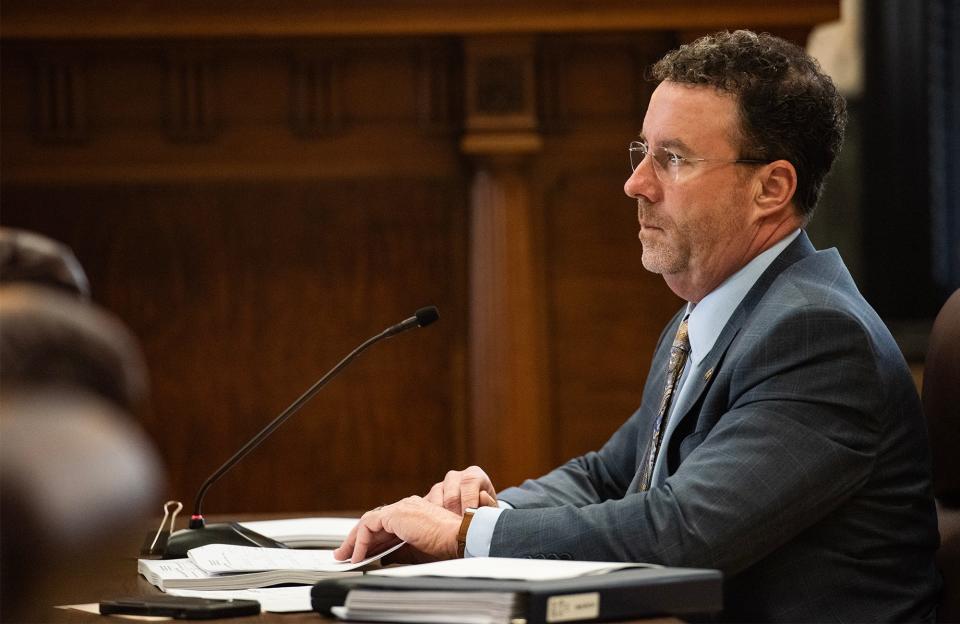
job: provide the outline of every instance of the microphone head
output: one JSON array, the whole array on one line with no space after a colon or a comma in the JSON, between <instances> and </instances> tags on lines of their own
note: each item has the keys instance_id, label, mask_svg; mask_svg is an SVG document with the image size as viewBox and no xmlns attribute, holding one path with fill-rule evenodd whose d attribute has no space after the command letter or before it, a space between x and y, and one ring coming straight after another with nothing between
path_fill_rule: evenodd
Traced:
<instances>
[{"instance_id":1,"label":"microphone head","mask_svg":"<svg viewBox=\"0 0 960 624\"><path fill-rule=\"evenodd\" d=\"M427 306L416 311L415 316L418 327L424 327L431 324L439 319L439 313L436 306Z\"/></svg>"}]
</instances>

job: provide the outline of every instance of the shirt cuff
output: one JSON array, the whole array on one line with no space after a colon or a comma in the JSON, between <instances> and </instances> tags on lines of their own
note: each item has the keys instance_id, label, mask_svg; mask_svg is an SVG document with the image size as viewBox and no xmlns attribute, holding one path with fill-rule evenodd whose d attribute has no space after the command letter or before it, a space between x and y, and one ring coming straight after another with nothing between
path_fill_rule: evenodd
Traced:
<instances>
[{"instance_id":1,"label":"shirt cuff","mask_svg":"<svg viewBox=\"0 0 960 624\"><path fill-rule=\"evenodd\" d=\"M485 557L489 555L494 529L498 519L504 508L496 508L485 506L477 509L467 531L466 542L464 557Z\"/></svg>"}]
</instances>

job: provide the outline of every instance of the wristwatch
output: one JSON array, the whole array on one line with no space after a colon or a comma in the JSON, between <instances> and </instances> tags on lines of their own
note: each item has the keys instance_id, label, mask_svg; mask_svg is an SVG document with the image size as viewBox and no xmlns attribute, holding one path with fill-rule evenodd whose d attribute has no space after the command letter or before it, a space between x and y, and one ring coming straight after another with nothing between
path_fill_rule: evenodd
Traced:
<instances>
[{"instance_id":1,"label":"wristwatch","mask_svg":"<svg viewBox=\"0 0 960 624\"><path fill-rule=\"evenodd\" d=\"M462 559L465 555L465 551L468 531L470 525L477 510L477 508L467 508L464 512L463 518L458 531L457 540L457 556Z\"/></svg>"}]
</instances>

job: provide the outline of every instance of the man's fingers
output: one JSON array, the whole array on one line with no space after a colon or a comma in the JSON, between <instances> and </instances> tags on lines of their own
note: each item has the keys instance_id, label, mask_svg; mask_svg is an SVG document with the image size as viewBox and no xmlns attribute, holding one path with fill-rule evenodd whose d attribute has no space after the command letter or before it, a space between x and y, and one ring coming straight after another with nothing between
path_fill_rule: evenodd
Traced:
<instances>
[{"instance_id":1,"label":"man's fingers","mask_svg":"<svg viewBox=\"0 0 960 624\"><path fill-rule=\"evenodd\" d=\"M471 507L474 508L479 507L480 495L479 483L475 480L470 480L464 479L461 483L460 495L461 507L461 511Z\"/></svg>"},{"instance_id":2,"label":"man's fingers","mask_svg":"<svg viewBox=\"0 0 960 624\"><path fill-rule=\"evenodd\" d=\"M497 500L485 491L481 491L479 498L480 506L500 507Z\"/></svg>"},{"instance_id":3,"label":"man's fingers","mask_svg":"<svg viewBox=\"0 0 960 624\"><path fill-rule=\"evenodd\" d=\"M344 541L333 553L335 559L339 561L345 561L349 559L354 549L359 522L353 527Z\"/></svg>"},{"instance_id":4,"label":"man's fingers","mask_svg":"<svg viewBox=\"0 0 960 624\"><path fill-rule=\"evenodd\" d=\"M364 524L358 530L351 558L351 563L356 563L364 559L372 536L370 531Z\"/></svg>"},{"instance_id":5,"label":"man's fingers","mask_svg":"<svg viewBox=\"0 0 960 624\"><path fill-rule=\"evenodd\" d=\"M443 487L443 499L442 501L443 507L459 515L463 513L461 503L461 473L458 471L449 471L446 475L442 485Z\"/></svg>"},{"instance_id":6,"label":"man's fingers","mask_svg":"<svg viewBox=\"0 0 960 624\"><path fill-rule=\"evenodd\" d=\"M443 506L443 483L441 482L433 485L425 498L427 501L440 506Z\"/></svg>"},{"instance_id":7,"label":"man's fingers","mask_svg":"<svg viewBox=\"0 0 960 624\"><path fill-rule=\"evenodd\" d=\"M483 491L490 495L494 499L496 499L496 491L488 475L478 466L473 465L463 471L462 481L466 484L475 485L478 492ZM478 499L478 501L482 506L483 502Z\"/></svg>"},{"instance_id":8,"label":"man's fingers","mask_svg":"<svg viewBox=\"0 0 960 624\"><path fill-rule=\"evenodd\" d=\"M356 563L365 559L375 543L376 536L383 530L383 517L386 511L378 508L364 514L355 528L356 530L355 542L351 559L351 563Z\"/></svg>"}]
</instances>

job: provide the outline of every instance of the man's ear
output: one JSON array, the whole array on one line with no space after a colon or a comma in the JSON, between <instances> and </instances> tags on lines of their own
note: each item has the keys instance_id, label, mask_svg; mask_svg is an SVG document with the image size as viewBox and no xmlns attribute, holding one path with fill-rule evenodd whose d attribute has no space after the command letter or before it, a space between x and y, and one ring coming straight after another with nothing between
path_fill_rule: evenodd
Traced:
<instances>
[{"instance_id":1,"label":"man's ear","mask_svg":"<svg viewBox=\"0 0 960 624\"><path fill-rule=\"evenodd\" d=\"M797 175L795 167L787 160L778 160L763 166L759 173L754 197L754 201L762 216L772 216L783 211L783 209L788 207L792 210L791 203L797 189Z\"/></svg>"}]
</instances>

